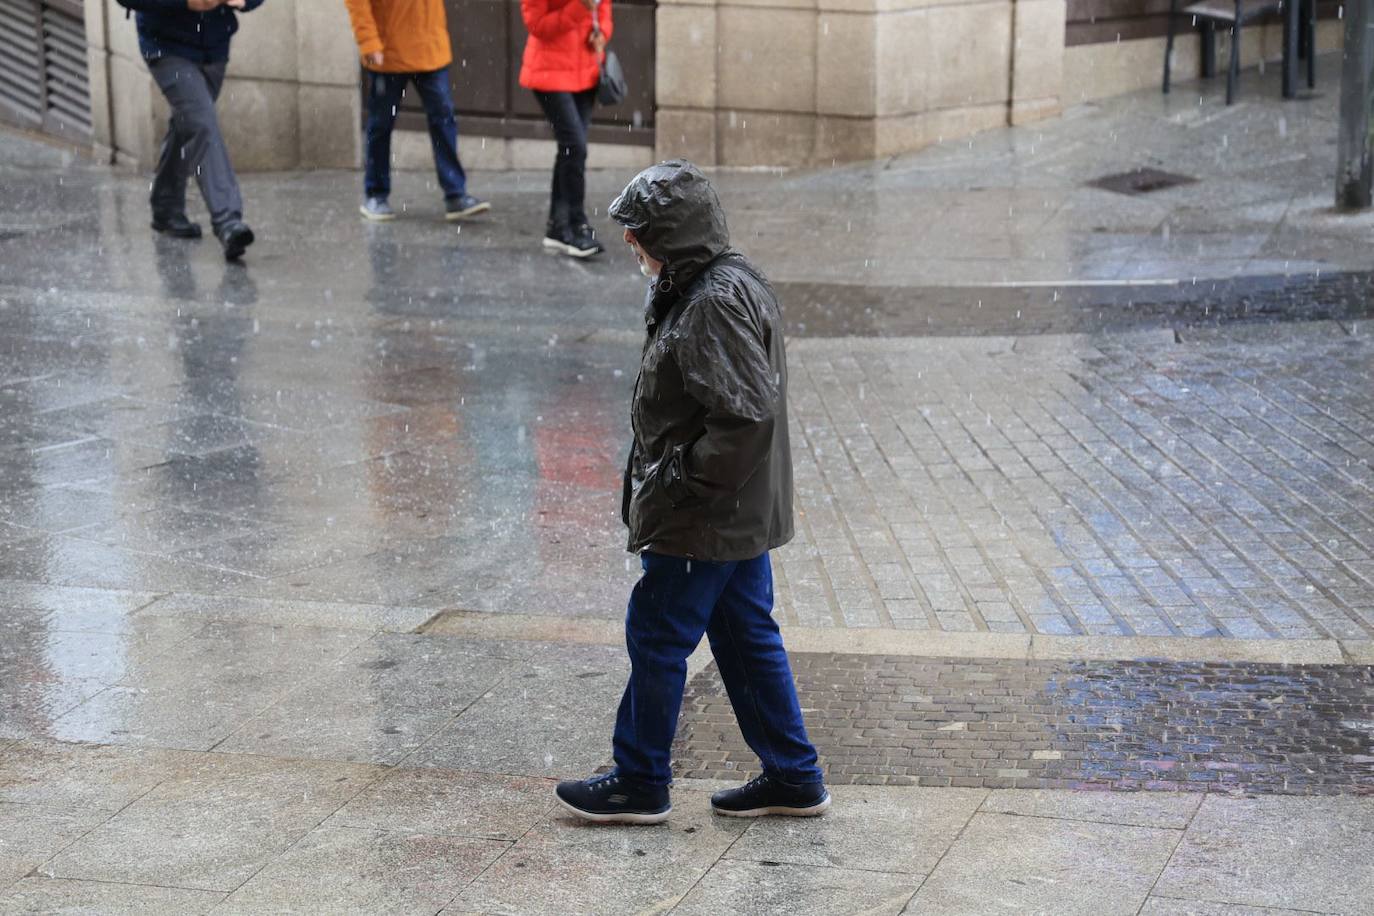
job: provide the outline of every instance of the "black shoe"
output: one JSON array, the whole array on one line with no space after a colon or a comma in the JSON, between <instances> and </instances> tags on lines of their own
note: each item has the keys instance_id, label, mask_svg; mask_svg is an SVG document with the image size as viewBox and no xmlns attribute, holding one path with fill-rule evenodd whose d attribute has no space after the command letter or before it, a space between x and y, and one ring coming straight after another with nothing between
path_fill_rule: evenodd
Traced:
<instances>
[{"instance_id":1,"label":"black shoe","mask_svg":"<svg viewBox=\"0 0 1374 916\"><path fill-rule=\"evenodd\" d=\"M791 784L764 773L738 788L716 792L711 799L712 809L718 814L734 817L756 817L770 814L801 817L818 816L830 808L831 796L823 783Z\"/></svg>"},{"instance_id":2,"label":"black shoe","mask_svg":"<svg viewBox=\"0 0 1374 916\"><path fill-rule=\"evenodd\" d=\"M216 234L224 249L225 260L237 260L253 242L255 237L251 229L240 220L233 220L216 228Z\"/></svg>"},{"instance_id":3,"label":"black shoe","mask_svg":"<svg viewBox=\"0 0 1374 916\"><path fill-rule=\"evenodd\" d=\"M594 231L588 224L582 224L574 228L550 223L542 243L545 248L578 258L591 257L604 251L604 246L596 239Z\"/></svg>"},{"instance_id":4,"label":"black shoe","mask_svg":"<svg viewBox=\"0 0 1374 916\"><path fill-rule=\"evenodd\" d=\"M156 232L173 237L188 239L198 239L202 237L202 230L200 225L192 221L182 213L167 218L153 217L151 227Z\"/></svg>"},{"instance_id":5,"label":"black shoe","mask_svg":"<svg viewBox=\"0 0 1374 916\"><path fill-rule=\"evenodd\" d=\"M491 207L489 202L466 193L456 197L446 198L445 203L445 219L450 221L458 220L489 211Z\"/></svg>"},{"instance_id":6,"label":"black shoe","mask_svg":"<svg viewBox=\"0 0 1374 916\"><path fill-rule=\"evenodd\" d=\"M566 809L582 819L600 823L656 824L666 820L671 810L668 787L639 782L611 773L579 781L567 781L559 783L555 790L558 801Z\"/></svg>"}]
</instances>

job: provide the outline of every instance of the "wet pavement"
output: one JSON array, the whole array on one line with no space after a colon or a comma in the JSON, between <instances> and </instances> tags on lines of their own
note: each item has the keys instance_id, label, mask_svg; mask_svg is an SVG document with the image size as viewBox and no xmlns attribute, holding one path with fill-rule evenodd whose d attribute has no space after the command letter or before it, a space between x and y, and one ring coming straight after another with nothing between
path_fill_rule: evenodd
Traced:
<instances>
[{"instance_id":1,"label":"wet pavement","mask_svg":"<svg viewBox=\"0 0 1374 916\"><path fill-rule=\"evenodd\" d=\"M400 176L404 220L372 227L357 220L354 174L245 175L257 244L242 265L225 265L213 246L151 237L142 176L106 171L11 135L0 135L0 704L0 912L198 912L1030 912L1079 913L1364 912L1374 883L1361 843L1374 827L1369 765L1374 616L1369 216L1339 217L1326 210L1333 96L1284 105L1259 89L1229 110L1212 95L1138 96L898 160L808 173L719 175L737 238L776 279L788 314L799 519L797 540L776 555L778 607L839 804L820 824L726 823L707 813L708 780L683 779L666 828L584 831L552 811L551 782L607 765L610 722L626 671L617 623L636 572L617 514L643 285L626 256L575 264L540 252L545 175L474 175L497 208L490 219L446 225L427 175ZM721 715L707 658L695 658L679 771L736 777L749 768ZM1145 163L1197 177L1197 184L1132 197L1085 184ZM596 172L590 196L607 201L628 176Z\"/></svg>"},{"instance_id":2,"label":"wet pavement","mask_svg":"<svg viewBox=\"0 0 1374 916\"><path fill-rule=\"evenodd\" d=\"M1238 794L1348 794L1374 796L1374 666L1144 661L1017 662L800 652L792 660L809 733L822 751L822 764L832 784L909 785L1015 789L1199 791ZM690 683L674 758L674 772L705 779L736 779L757 776L758 763L739 736L724 688L712 665Z\"/></svg>"}]
</instances>

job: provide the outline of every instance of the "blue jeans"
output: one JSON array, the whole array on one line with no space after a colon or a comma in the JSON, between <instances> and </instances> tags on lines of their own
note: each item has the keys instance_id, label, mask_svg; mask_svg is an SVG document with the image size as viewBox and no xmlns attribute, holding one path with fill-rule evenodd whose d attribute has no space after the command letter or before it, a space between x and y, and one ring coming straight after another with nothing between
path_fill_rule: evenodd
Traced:
<instances>
[{"instance_id":1,"label":"blue jeans","mask_svg":"<svg viewBox=\"0 0 1374 916\"><path fill-rule=\"evenodd\" d=\"M626 620L626 636L632 671L618 713L613 743L616 770L626 777L663 786L671 783L670 755L685 687L687 658L706 634L745 740L761 761L764 771L791 783L812 783L822 781L816 751L806 735L790 667L774 617L771 565L767 554L740 562L705 562L645 552L640 555L644 574L632 590Z\"/></svg>"},{"instance_id":2,"label":"blue jeans","mask_svg":"<svg viewBox=\"0 0 1374 916\"><path fill-rule=\"evenodd\" d=\"M425 111L438 180L446 199L458 197L466 193L466 177L457 153L457 122L452 101L447 67L435 71L416 73L381 73L369 71L368 112L365 130L366 152L364 179L366 196L387 198L390 194L391 136L397 114L407 83L413 81L420 95Z\"/></svg>"}]
</instances>

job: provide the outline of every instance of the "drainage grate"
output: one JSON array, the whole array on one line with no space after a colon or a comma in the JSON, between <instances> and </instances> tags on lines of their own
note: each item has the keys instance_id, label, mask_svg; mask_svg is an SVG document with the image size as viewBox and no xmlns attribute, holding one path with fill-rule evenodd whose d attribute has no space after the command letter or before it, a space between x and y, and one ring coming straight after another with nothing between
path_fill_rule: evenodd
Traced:
<instances>
[{"instance_id":1,"label":"drainage grate","mask_svg":"<svg viewBox=\"0 0 1374 916\"><path fill-rule=\"evenodd\" d=\"M1106 190L1129 195L1137 195L1189 184L1196 183L1197 179L1156 169L1142 167L1126 172L1102 177L1088 183L1088 185Z\"/></svg>"}]
</instances>

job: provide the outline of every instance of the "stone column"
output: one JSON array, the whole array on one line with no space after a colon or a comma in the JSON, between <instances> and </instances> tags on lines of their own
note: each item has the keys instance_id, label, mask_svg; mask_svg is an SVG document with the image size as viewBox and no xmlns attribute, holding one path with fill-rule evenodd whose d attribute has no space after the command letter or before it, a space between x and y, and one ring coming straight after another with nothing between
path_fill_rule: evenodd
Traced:
<instances>
[{"instance_id":1,"label":"stone column","mask_svg":"<svg viewBox=\"0 0 1374 916\"><path fill-rule=\"evenodd\" d=\"M895 155L995 126L1049 116L1060 111L1065 0L663 0L658 12L658 156L683 155L705 164L801 166Z\"/></svg>"},{"instance_id":2,"label":"stone column","mask_svg":"<svg viewBox=\"0 0 1374 916\"><path fill-rule=\"evenodd\" d=\"M1066 0L1016 0L1014 6L1012 52L1013 57L1010 123L1020 124L1055 116L1062 111L1062 89L1066 26Z\"/></svg>"}]
</instances>

